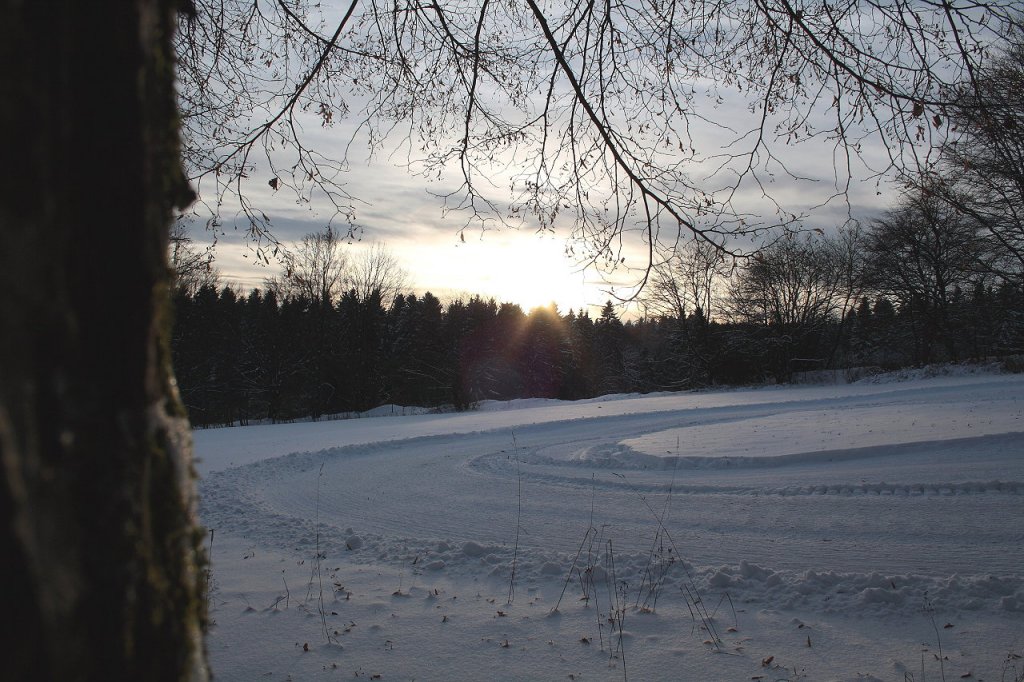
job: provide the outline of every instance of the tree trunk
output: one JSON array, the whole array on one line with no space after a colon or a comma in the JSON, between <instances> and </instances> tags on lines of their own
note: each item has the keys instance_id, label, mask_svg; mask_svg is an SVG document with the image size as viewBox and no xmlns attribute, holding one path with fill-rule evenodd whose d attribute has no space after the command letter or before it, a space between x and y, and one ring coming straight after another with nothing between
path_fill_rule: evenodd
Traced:
<instances>
[{"instance_id":1,"label":"tree trunk","mask_svg":"<svg viewBox=\"0 0 1024 682\"><path fill-rule=\"evenodd\" d=\"M4 133L4 180L0 188L0 552L6 573L3 677L29 680L201 680L207 677L202 641L204 618L201 533L195 526L190 437L169 366L167 238L172 209L190 196L180 169L171 38L176 21L171 0L124 0L96 3L79 0L1 0L0 51L4 67L0 128Z\"/></svg>"}]
</instances>

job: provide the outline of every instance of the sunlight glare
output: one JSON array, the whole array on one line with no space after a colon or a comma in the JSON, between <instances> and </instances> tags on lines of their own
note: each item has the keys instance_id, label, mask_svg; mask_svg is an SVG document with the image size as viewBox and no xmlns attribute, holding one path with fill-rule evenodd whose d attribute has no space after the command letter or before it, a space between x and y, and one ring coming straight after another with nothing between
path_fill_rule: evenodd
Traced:
<instances>
[{"instance_id":1,"label":"sunlight glare","mask_svg":"<svg viewBox=\"0 0 1024 682\"><path fill-rule=\"evenodd\" d=\"M416 277L424 286L431 282L444 282L457 292L519 304L526 313L532 308L555 303L562 314L590 305L597 305L601 294L597 286L587 285L585 275L565 252L563 240L548 236L510 231L502 233L486 233L482 239L467 240L456 247L435 247L438 258L418 259L424 271L416 273Z\"/></svg>"}]
</instances>

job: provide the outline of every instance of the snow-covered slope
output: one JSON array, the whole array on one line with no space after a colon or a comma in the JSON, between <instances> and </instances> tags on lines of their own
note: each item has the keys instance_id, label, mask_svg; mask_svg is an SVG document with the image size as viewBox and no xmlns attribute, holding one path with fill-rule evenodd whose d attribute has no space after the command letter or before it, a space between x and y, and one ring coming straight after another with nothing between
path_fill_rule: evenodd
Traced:
<instances>
[{"instance_id":1,"label":"snow-covered slope","mask_svg":"<svg viewBox=\"0 0 1024 682\"><path fill-rule=\"evenodd\" d=\"M871 679L1020 679L1024 668L1024 597L1024 377L1020 376L969 375L845 385L612 397L575 403L528 401L484 404L476 413L432 414L198 431L201 520L213 531L210 652L218 679L469 679L680 679L684 680Z\"/></svg>"}]
</instances>

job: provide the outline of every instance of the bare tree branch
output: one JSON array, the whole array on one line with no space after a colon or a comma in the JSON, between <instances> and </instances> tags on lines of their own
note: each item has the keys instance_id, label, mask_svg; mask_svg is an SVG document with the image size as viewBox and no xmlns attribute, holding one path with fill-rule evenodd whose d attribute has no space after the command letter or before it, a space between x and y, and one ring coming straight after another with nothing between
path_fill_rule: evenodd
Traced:
<instances>
[{"instance_id":1,"label":"bare tree branch","mask_svg":"<svg viewBox=\"0 0 1024 682\"><path fill-rule=\"evenodd\" d=\"M1020 0L970 2L886 0L855 2L664 0L566 3L512 0L457 0L447 3L352 1L326 38L325 19L308 0L198 0L196 18L184 21L177 44L187 163L215 226L222 225L224 211L238 210L254 237L276 247L257 190L289 188L303 205L323 204L354 226L356 201L341 183L356 138L372 151L392 148L410 170L438 181L454 170L461 181L440 193L445 213L464 216L459 228L525 223L542 230L566 230L577 258L611 271L632 268L625 250L643 247L637 278L643 282L662 251L671 251L683 236L696 235L734 254L749 251L757 237L776 227L798 225L805 212L844 198L863 173L878 179L928 166L945 134L940 123L963 82L977 91L992 45L1019 26ZM344 120L349 138L337 157L308 140L304 125L313 120L328 128ZM793 164L795 146L831 150L835 161L824 174ZM780 178L804 188L822 187L819 199L797 205L775 189Z\"/></svg>"}]
</instances>

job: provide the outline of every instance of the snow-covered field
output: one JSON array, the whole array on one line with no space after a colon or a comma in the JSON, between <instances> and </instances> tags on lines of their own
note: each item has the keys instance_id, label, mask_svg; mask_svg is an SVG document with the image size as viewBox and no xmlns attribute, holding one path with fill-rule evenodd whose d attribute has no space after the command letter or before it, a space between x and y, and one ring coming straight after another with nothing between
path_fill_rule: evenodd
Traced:
<instances>
[{"instance_id":1,"label":"snow-covered field","mask_svg":"<svg viewBox=\"0 0 1024 682\"><path fill-rule=\"evenodd\" d=\"M379 679L384 680L984 680L1024 680L1024 423L1024 375L960 374L838 385L612 397L579 402L525 401L486 403L473 413L401 416L196 431L202 522L213 531L209 651L217 680Z\"/></svg>"}]
</instances>

